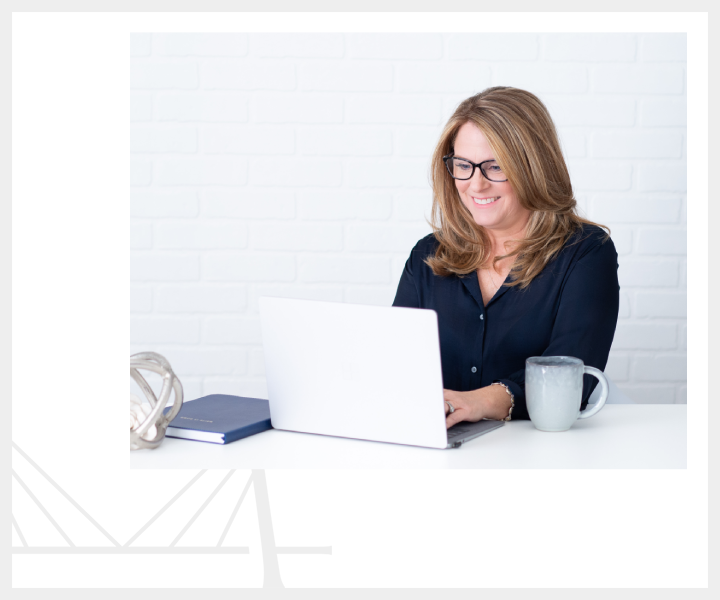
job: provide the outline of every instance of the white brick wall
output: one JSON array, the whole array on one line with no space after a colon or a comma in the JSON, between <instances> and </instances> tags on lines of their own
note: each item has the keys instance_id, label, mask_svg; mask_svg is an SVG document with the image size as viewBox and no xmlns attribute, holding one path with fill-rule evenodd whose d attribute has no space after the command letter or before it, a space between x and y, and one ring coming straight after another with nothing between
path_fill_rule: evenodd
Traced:
<instances>
[{"instance_id":1,"label":"white brick wall","mask_svg":"<svg viewBox=\"0 0 720 600\"><path fill-rule=\"evenodd\" d=\"M169 121L206 122L221 122L225 123L244 122L248 121L248 100L246 96L240 94L227 92L211 92L200 94L178 92L176 93L158 93L155 99L154 108L155 120L161 122ZM150 112L147 108L139 104L137 111Z\"/></svg>"},{"instance_id":2,"label":"white brick wall","mask_svg":"<svg viewBox=\"0 0 720 600\"><path fill-rule=\"evenodd\" d=\"M268 34L255 34L251 36L252 42L252 55L263 58L282 58L286 57L305 58L341 58L344 53L344 40L342 34L315 34L311 36L294 33L272 33Z\"/></svg>"},{"instance_id":3,"label":"white brick wall","mask_svg":"<svg viewBox=\"0 0 720 600\"><path fill-rule=\"evenodd\" d=\"M178 158L158 159L153 164L152 176L153 182L160 186L201 186L220 185L235 186L244 185L247 181L248 164L245 158L194 158Z\"/></svg>"},{"instance_id":4,"label":"white brick wall","mask_svg":"<svg viewBox=\"0 0 720 600\"><path fill-rule=\"evenodd\" d=\"M197 197L197 192L190 190L165 191L157 190L148 191L134 188L131 192L131 217L138 218L185 217L190 218L197 217L199 210L199 203Z\"/></svg>"},{"instance_id":5,"label":"white brick wall","mask_svg":"<svg viewBox=\"0 0 720 600\"><path fill-rule=\"evenodd\" d=\"M300 80L300 89L304 91L347 92L388 92L393 90L393 66L383 61L360 61L348 63L339 60L337 61L308 62L299 64Z\"/></svg>"},{"instance_id":6,"label":"white brick wall","mask_svg":"<svg viewBox=\"0 0 720 600\"><path fill-rule=\"evenodd\" d=\"M456 34L450 36L448 42L448 59L455 60L505 61L526 60L535 60L538 56L539 36L532 34Z\"/></svg>"},{"instance_id":7,"label":"white brick wall","mask_svg":"<svg viewBox=\"0 0 720 600\"><path fill-rule=\"evenodd\" d=\"M402 43L397 43L397 36L391 36L380 33L365 33L347 35L348 54L350 58L390 60L397 59L414 61L419 60L433 60L442 59L443 51L443 37L438 34L405 34Z\"/></svg>"},{"instance_id":8,"label":"white brick wall","mask_svg":"<svg viewBox=\"0 0 720 600\"><path fill-rule=\"evenodd\" d=\"M620 34L610 34L598 36L583 34L562 34L550 36L544 36L544 55L547 61L555 61L574 62L578 61L595 63L600 62L630 62L634 60L636 55L636 40L635 36Z\"/></svg>"},{"instance_id":9,"label":"white brick wall","mask_svg":"<svg viewBox=\"0 0 720 600\"><path fill-rule=\"evenodd\" d=\"M201 89L216 90L274 90L279 91L295 89L297 82L295 65L282 61L267 61L247 59L237 59L229 60L219 59L204 61L198 65L200 69Z\"/></svg>"},{"instance_id":10,"label":"white brick wall","mask_svg":"<svg viewBox=\"0 0 720 600\"><path fill-rule=\"evenodd\" d=\"M131 227L131 352L152 349L167 355L190 397L219 392L266 396L257 299L263 295L390 305L407 255L417 239L431 231L425 220L430 215L429 159L445 121L460 100L491 85L522 86L542 97L558 126L578 199L587 217L609 226L619 253L621 290L618 329L606 372L635 402L686 403L687 296L685 35L679 34L213 34L132 34L131 39Z\"/></svg>"},{"instance_id":11,"label":"white brick wall","mask_svg":"<svg viewBox=\"0 0 720 600\"><path fill-rule=\"evenodd\" d=\"M248 43L246 34L222 33L189 33L181 36L169 34L158 34L154 36L154 45L159 56L243 56L247 54Z\"/></svg>"}]
</instances>

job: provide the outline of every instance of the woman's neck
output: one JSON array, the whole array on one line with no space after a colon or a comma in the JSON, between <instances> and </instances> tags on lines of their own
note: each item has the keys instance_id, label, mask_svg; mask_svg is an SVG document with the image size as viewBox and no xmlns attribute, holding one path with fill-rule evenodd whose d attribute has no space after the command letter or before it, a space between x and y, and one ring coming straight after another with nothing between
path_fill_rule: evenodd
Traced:
<instances>
[{"instance_id":1,"label":"woman's neck","mask_svg":"<svg viewBox=\"0 0 720 600\"><path fill-rule=\"evenodd\" d=\"M491 243L491 257L501 256L512 252L518 240L523 239L526 231L527 221L520 226L511 230L498 231L494 230L486 230Z\"/></svg>"}]
</instances>

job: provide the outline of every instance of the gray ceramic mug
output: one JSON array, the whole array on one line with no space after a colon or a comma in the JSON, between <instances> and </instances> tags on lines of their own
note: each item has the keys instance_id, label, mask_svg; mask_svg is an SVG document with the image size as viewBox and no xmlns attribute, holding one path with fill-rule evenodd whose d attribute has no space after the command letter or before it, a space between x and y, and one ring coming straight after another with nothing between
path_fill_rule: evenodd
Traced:
<instances>
[{"instance_id":1,"label":"gray ceramic mug","mask_svg":"<svg viewBox=\"0 0 720 600\"><path fill-rule=\"evenodd\" d=\"M541 357L531 357L526 360L525 385L526 400L529 416L535 427L542 431L567 431L577 419L588 418L598 413L604 405L608 396L608 384L603 372L593 367L585 366L582 360L573 357L561 356L545 356ZM601 387L601 394L597 403L591 408L580 411L584 374L590 374L597 378Z\"/></svg>"}]
</instances>

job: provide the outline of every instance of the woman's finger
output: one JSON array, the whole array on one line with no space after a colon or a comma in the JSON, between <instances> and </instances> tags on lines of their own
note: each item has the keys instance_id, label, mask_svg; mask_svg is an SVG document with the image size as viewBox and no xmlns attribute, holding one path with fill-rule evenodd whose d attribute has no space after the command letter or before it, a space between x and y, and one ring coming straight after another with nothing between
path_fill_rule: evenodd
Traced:
<instances>
[{"instance_id":1,"label":"woman's finger","mask_svg":"<svg viewBox=\"0 0 720 600\"><path fill-rule=\"evenodd\" d=\"M465 411L461 411L457 410L453 413L447 415L446 420L446 428L450 428L457 423L463 420L462 413Z\"/></svg>"}]
</instances>

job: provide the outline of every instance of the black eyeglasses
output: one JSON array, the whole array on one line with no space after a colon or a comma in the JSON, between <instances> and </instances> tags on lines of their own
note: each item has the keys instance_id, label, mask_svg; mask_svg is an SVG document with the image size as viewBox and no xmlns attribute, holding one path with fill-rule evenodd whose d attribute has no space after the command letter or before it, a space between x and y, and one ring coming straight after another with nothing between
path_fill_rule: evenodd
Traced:
<instances>
[{"instance_id":1,"label":"black eyeglasses","mask_svg":"<svg viewBox=\"0 0 720 600\"><path fill-rule=\"evenodd\" d=\"M494 182L505 182L509 180L495 159L486 160L476 164L466 159L459 158L452 155L447 155L442 159L445 164L448 171L452 177L458 180L468 180L472 178L475 168L479 168L483 176L488 180Z\"/></svg>"}]
</instances>

